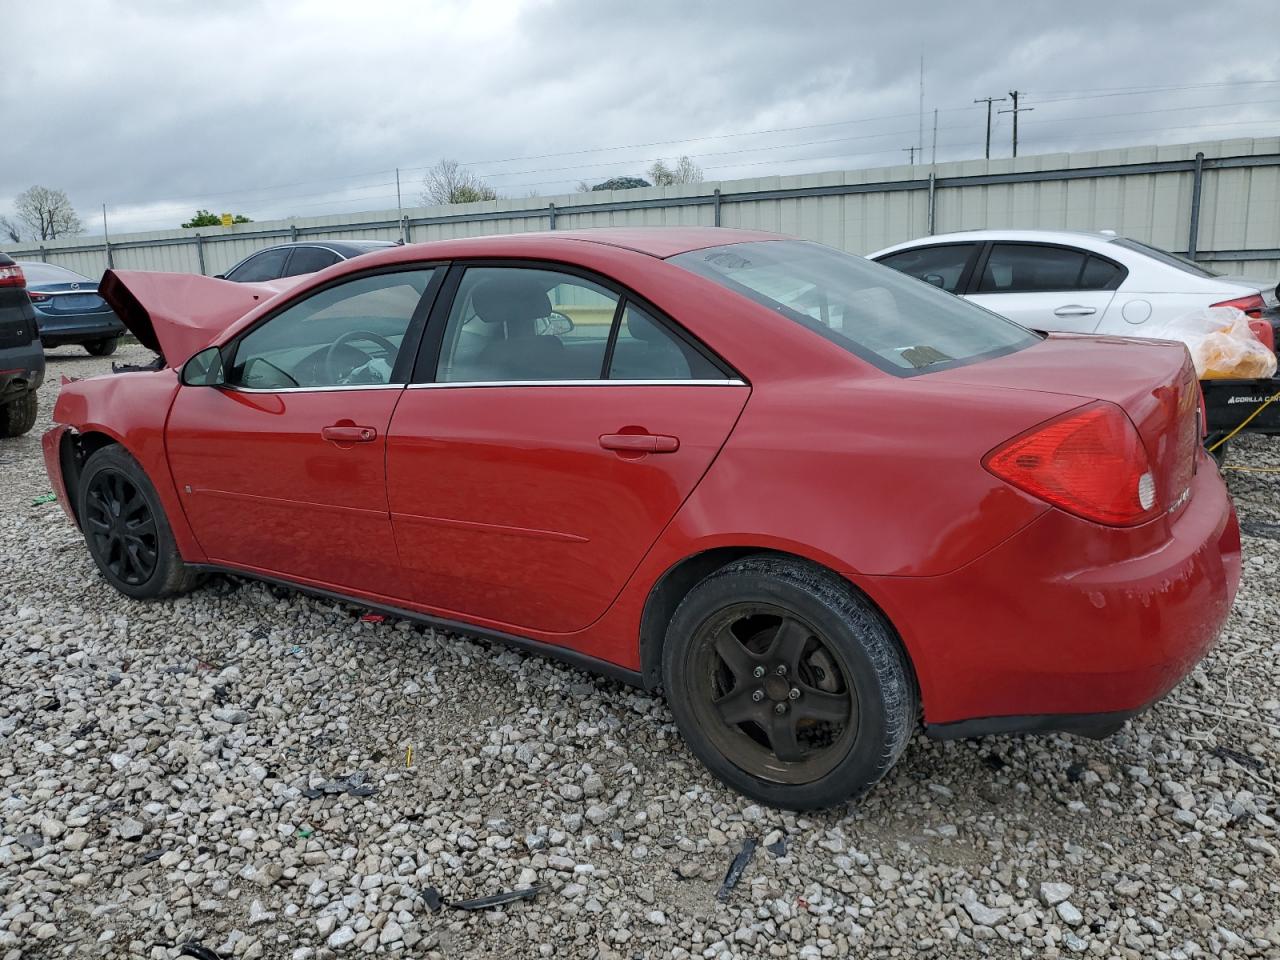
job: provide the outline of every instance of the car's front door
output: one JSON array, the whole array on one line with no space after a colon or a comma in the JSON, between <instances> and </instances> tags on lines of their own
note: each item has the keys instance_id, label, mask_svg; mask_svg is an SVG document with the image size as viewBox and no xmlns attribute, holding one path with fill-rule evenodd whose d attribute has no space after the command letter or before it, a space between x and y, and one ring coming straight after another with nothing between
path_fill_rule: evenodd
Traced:
<instances>
[{"instance_id":1,"label":"car's front door","mask_svg":"<svg viewBox=\"0 0 1280 960\"><path fill-rule=\"evenodd\" d=\"M449 305L441 301L424 344L424 363L395 411L388 439L388 496L396 540L415 600L443 615L486 621L497 628L569 634L602 616L661 531L716 457L749 395L749 388L668 322L603 282L553 268L502 266L455 267L446 289L457 288Z\"/></svg>"},{"instance_id":2,"label":"car's front door","mask_svg":"<svg viewBox=\"0 0 1280 960\"><path fill-rule=\"evenodd\" d=\"M1039 330L1090 333L1095 330L1115 295L1115 289L1123 278L1123 270L1110 261L1077 248L1033 243L995 242L978 266L976 280L970 287L969 299L1028 328Z\"/></svg>"},{"instance_id":3,"label":"car's front door","mask_svg":"<svg viewBox=\"0 0 1280 960\"><path fill-rule=\"evenodd\" d=\"M273 315L225 348L226 384L218 387L183 386L173 404L165 433L171 469L195 536L212 561L340 589L402 599L405 594L391 529L385 490L386 435L436 283L437 271L429 267L371 274L332 285Z\"/></svg>"}]
</instances>

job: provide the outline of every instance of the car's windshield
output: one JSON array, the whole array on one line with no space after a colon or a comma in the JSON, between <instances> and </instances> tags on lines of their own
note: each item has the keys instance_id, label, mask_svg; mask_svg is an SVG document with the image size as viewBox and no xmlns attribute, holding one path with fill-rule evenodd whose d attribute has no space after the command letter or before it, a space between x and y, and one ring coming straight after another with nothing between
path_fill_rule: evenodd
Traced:
<instances>
[{"instance_id":1,"label":"car's windshield","mask_svg":"<svg viewBox=\"0 0 1280 960\"><path fill-rule=\"evenodd\" d=\"M1130 250L1138 252L1171 267L1196 276L1207 278L1212 278L1222 276L1221 272L1210 269L1192 260L1147 244L1127 238L1121 237L1115 239L1112 243Z\"/></svg>"},{"instance_id":2,"label":"car's windshield","mask_svg":"<svg viewBox=\"0 0 1280 960\"><path fill-rule=\"evenodd\" d=\"M93 280L67 269L54 265L37 262L29 262L25 261L20 264L29 285L38 284L54 284L78 282L92 286L96 286Z\"/></svg>"},{"instance_id":3,"label":"car's windshield","mask_svg":"<svg viewBox=\"0 0 1280 960\"><path fill-rule=\"evenodd\" d=\"M905 375L970 362L1019 350L1038 342L1037 334L924 282L858 257L816 243L784 240L736 244L693 251L673 257L670 261L765 305L890 373Z\"/></svg>"}]
</instances>

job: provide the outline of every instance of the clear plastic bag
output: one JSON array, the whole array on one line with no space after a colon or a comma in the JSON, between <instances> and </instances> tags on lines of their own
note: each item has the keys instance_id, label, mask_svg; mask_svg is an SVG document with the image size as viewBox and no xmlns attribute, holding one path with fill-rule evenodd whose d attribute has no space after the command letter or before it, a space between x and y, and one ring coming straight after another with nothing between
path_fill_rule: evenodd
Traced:
<instances>
[{"instance_id":1,"label":"clear plastic bag","mask_svg":"<svg viewBox=\"0 0 1280 960\"><path fill-rule=\"evenodd\" d=\"M1273 377L1277 370L1277 356L1260 341L1249 327L1247 315L1233 307L1212 307L1196 310L1168 322L1161 327L1144 331L1145 335L1155 338L1181 341L1188 347L1199 379L1256 379Z\"/></svg>"}]
</instances>

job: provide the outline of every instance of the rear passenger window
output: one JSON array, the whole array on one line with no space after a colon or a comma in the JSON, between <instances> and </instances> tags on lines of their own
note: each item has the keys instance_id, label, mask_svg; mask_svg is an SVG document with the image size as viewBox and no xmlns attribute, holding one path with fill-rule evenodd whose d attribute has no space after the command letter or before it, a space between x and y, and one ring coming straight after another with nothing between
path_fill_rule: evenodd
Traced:
<instances>
[{"instance_id":1,"label":"rear passenger window","mask_svg":"<svg viewBox=\"0 0 1280 960\"><path fill-rule=\"evenodd\" d=\"M437 382L494 382L600 380L608 339L619 302L618 295L586 279L557 271L514 267L474 267L464 272L446 326L437 373Z\"/></svg>"},{"instance_id":2,"label":"rear passenger window","mask_svg":"<svg viewBox=\"0 0 1280 960\"><path fill-rule=\"evenodd\" d=\"M258 282L278 279L284 267L285 260L289 253L289 248L282 247L266 251L251 258L227 275L227 279L239 282Z\"/></svg>"},{"instance_id":3,"label":"rear passenger window","mask_svg":"<svg viewBox=\"0 0 1280 960\"><path fill-rule=\"evenodd\" d=\"M918 248L895 253L880 259L880 263L952 293L956 292L968 261L974 249L975 244L954 244Z\"/></svg>"},{"instance_id":4,"label":"rear passenger window","mask_svg":"<svg viewBox=\"0 0 1280 960\"><path fill-rule=\"evenodd\" d=\"M1080 289L1087 290L1104 290L1109 289L1119 281L1122 271L1120 267L1110 262L1094 256L1090 256L1080 280Z\"/></svg>"},{"instance_id":5,"label":"rear passenger window","mask_svg":"<svg viewBox=\"0 0 1280 960\"><path fill-rule=\"evenodd\" d=\"M1077 289L1078 280L1085 265L1086 253L1077 250L1028 244L1007 244L995 243L992 248L978 288L978 293L1022 293L1064 291Z\"/></svg>"},{"instance_id":6,"label":"rear passenger window","mask_svg":"<svg viewBox=\"0 0 1280 960\"><path fill-rule=\"evenodd\" d=\"M319 271L338 262L341 258L335 253L326 249L315 247L300 247L294 249L285 276L295 276Z\"/></svg>"},{"instance_id":7,"label":"rear passenger window","mask_svg":"<svg viewBox=\"0 0 1280 960\"><path fill-rule=\"evenodd\" d=\"M723 380L724 374L696 349L674 334L644 310L629 303L624 310L622 322L619 328L609 371L609 380Z\"/></svg>"}]
</instances>

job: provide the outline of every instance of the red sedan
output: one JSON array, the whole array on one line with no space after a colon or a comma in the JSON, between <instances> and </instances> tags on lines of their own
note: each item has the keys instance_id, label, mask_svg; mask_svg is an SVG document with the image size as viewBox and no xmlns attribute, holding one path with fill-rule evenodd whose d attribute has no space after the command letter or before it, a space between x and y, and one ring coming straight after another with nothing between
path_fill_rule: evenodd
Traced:
<instances>
[{"instance_id":1,"label":"red sedan","mask_svg":"<svg viewBox=\"0 0 1280 960\"><path fill-rule=\"evenodd\" d=\"M232 571L539 650L665 693L690 748L725 782L762 802L800 809L830 805L859 794L887 773L920 723L934 737L1051 729L1104 736L1167 692L1213 644L1233 601L1241 571L1237 520L1220 475L1200 447L1199 390L1185 348L1165 342L1033 333L917 280L820 245L755 232L697 228L608 230L455 240L386 249L274 287L168 274L107 272L101 292L142 342L162 355L153 368L66 384L43 444L51 481L107 581L132 598L160 597L191 589L204 571Z\"/></svg>"}]
</instances>

